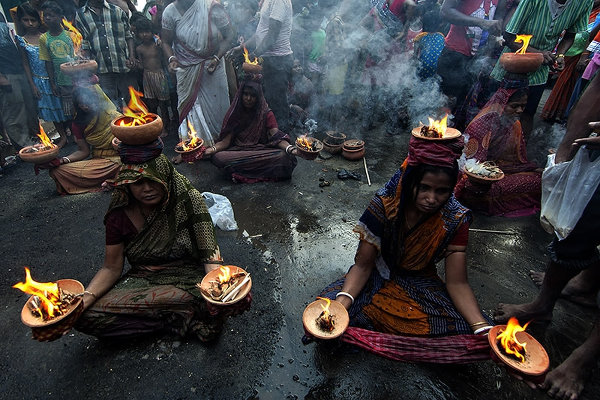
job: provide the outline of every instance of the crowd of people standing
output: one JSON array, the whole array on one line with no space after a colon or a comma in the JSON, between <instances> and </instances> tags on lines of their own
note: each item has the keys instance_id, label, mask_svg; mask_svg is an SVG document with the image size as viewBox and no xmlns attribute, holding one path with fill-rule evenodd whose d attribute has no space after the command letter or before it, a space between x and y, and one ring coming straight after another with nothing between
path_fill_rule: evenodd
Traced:
<instances>
[{"instance_id":1,"label":"crowd of people standing","mask_svg":"<svg viewBox=\"0 0 600 400\"><path fill-rule=\"evenodd\" d=\"M451 113L450 124L464 133L464 138L434 145L411 137L408 156L393 178L376 194L354 230L361 236L354 264L342 279L329 285L321 295L340 301L350 311L351 325L386 334L428 337L485 334L494 322L482 313L468 283L465 255L472 212L509 217L531 215L541 211L542 169L528 159L527 146L538 116L551 122L566 123L566 134L556 155L556 162L573 159L573 143L593 149L599 140L588 137L592 129L588 123L599 120L600 0L318 0L235 0L228 2L201 0L154 1L140 13L130 1L39 0L22 3L11 13L16 31L12 31L4 11L0 16L0 119L4 141L15 150L30 145L40 129L40 120L54 123L61 148L73 136L77 151L36 168L48 168L61 195L99 190L107 179L115 189L107 219L106 263L85 291L86 312L78 324L82 331L103 337L165 329L164 311L174 306L172 331L183 334L193 332L202 340L210 340L220 332L223 316L214 317L191 288L196 272L188 264L204 265L207 273L223 261L200 195L162 153L160 139L139 159L123 146L115 150L109 124L129 102L132 89L140 89L151 111L159 113L166 124L162 136L174 135L185 141L191 124L206 147L197 159L209 159L234 182L251 183L291 179L299 154L292 139L310 117L329 130L357 122L369 134L399 135L418 122L406 103L414 97L411 87L433 88L437 114ZM496 323L513 316L548 319L557 297L569 283L571 291L598 292L600 260L597 248L598 188L567 240L554 240L550 247L551 258L546 276L536 276L543 289L533 304L500 306L495 315ZM543 387L557 397L574 399L582 392L586 369L600 352L597 325L588 340L547 377ZM514 38L522 34L533 35L527 52L543 54L543 65L528 74L506 73L498 57L520 49ZM460 167L469 160L496 163L505 173L504 179L489 185L470 181ZM78 81L60 71L60 64L80 57L96 60L97 74ZM182 302L154 304L145 310L133 294L149 296L168 287ZM260 75L242 71L243 50L260 59ZM130 289L121 277L125 256L135 268L128 275L138 286ZM71 21L82 34L81 49L61 21ZM408 79L388 80L401 66L412 72ZM153 235L163 232L169 245L156 249ZM445 282L436 274L435 263L445 259ZM202 222L191 232L174 219ZM161 267L147 269L148 258ZM545 91L551 93L538 113ZM385 134L372 127L383 122Z\"/></svg>"}]
</instances>

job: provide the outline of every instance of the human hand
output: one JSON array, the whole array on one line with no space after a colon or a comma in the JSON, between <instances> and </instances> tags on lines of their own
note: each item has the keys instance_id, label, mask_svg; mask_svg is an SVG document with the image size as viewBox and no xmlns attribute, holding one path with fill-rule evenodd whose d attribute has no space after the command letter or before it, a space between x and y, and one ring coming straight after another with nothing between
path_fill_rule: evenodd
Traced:
<instances>
[{"instance_id":1,"label":"human hand","mask_svg":"<svg viewBox=\"0 0 600 400\"><path fill-rule=\"evenodd\" d=\"M556 59L556 55L549 51L543 51L541 52L544 58L543 65L548 65L552 66L554 63Z\"/></svg>"},{"instance_id":2,"label":"human hand","mask_svg":"<svg viewBox=\"0 0 600 400\"><path fill-rule=\"evenodd\" d=\"M600 121L596 121L594 122L589 122L588 125L594 132L599 133L600 133Z\"/></svg>"},{"instance_id":3,"label":"human hand","mask_svg":"<svg viewBox=\"0 0 600 400\"><path fill-rule=\"evenodd\" d=\"M595 136L597 137L591 137L578 139L577 138L573 144L573 146L580 147L584 145L585 145L590 149L600 149L600 136Z\"/></svg>"},{"instance_id":4,"label":"human hand","mask_svg":"<svg viewBox=\"0 0 600 400\"><path fill-rule=\"evenodd\" d=\"M61 158L56 158L51 160L45 163L38 164L34 164L34 171L36 175L38 175L41 169L50 169L58 167L61 163Z\"/></svg>"},{"instance_id":5,"label":"human hand","mask_svg":"<svg viewBox=\"0 0 600 400\"><path fill-rule=\"evenodd\" d=\"M168 68L169 72L174 73L178 70L181 66L178 61L174 56L172 56L169 58L170 62L169 60Z\"/></svg>"},{"instance_id":6,"label":"human hand","mask_svg":"<svg viewBox=\"0 0 600 400\"><path fill-rule=\"evenodd\" d=\"M126 63L126 67L131 69L135 68L138 62L138 60L133 57L131 57L127 59L125 65Z\"/></svg>"},{"instance_id":7,"label":"human hand","mask_svg":"<svg viewBox=\"0 0 600 400\"><path fill-rule=\"evenodd\" d=\"M555 71L560 71L564 70L565 66L565 60L564 55L559 55L555 58L555 62L552 67Z\"/></svg>"},{"instance_id":8,"label":"human hand","mask_svg":"<svg viewBox=\"0 0 600 400\"><path fill-rule=\"evenodd\" d=\"M209 61L207 66L206 69L209 74L212 74L218 68L220 60L219 58L215 56Z\"/></svg>"},{"instance_id":9,"label":"human hand","mask_svg":"<svg viewBox=\"0 0 600 400\"><path fill-rule=\"evenodd\" d=\"M576 70L580 72L584 70L587 66L590 60L590 58L582 54L579 59L576 65Z\"/></svg>"},{"instance_id":10,"label":"human hand","mask_svg":"<svg viewBox=\"0 0 600 400\"><path fill-rule=\"evenodd\" d=\"M502 22L499 20L487 20L483 19L482 21L481 19L480 27L484 30L488 31L490 35L495 36L501 36L502 32Z\"/></svg>"},{"instance_id":11,"label":"human hand","mask_svg":"<svg viewBox=\"0 0 600 400\"><path fill-rule=\"evenodd\" d=\"M235 57L240 53L242 52L242 46L241 45L234 47L225 53L225 57L228 57L226 58L231 59Z\"/></svg>"}]
</instances>

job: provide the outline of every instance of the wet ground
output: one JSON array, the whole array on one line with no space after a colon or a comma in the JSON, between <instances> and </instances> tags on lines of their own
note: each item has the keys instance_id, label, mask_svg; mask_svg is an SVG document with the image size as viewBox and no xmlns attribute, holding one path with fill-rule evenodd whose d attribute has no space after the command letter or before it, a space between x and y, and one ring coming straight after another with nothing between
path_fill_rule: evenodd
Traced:
<instances>
[{"instance_id":1,"label":"wet ground","mask_svg":"<svg viewBox=\"0 0 600 400\"><path fill-rule=\"evenodd\" d=\"M357 241L351 229L375 191L392 175L406 154L407 135L389 136L374 131L362 138L367 140L367 159L372 185L368 186L362 162L349 162L337 156L327 160L300 161L290 182L247 185L234 184L223 178L208 161L177 166L201 190L223 194L232 201L239 230L231 232L216 231L226 262L247 268L253 275L253 304L250 311L229 320L221 338L209 347L195 340L161 336L126 342L103 342L75 331L55 342L41 343L32 340L29 329L20 323L19 314L26 297L11 286L24 278L23 266L31 266L34 279L49 281L69 277L87 283L102 263L104 236L102 220L111 195L103 193L59 197L46 171L35 177L31 165L22 163L6 172L0 183L0 217L4 240L0 241L0 299L3 310L0 328L2 339L0 386L5 399L85 398L174 399L496 399L540 399L546 396L511 378L491 360L465 366L445 366L395 362L361 351L349 351L332 343L302 345L301 312L322 288L340 276L351 266ZM469 278L482 308L490 314L498 302L523 302L534 298L537 290L526 273L531 269L544 269L549 236L539 226L537 216L517 219L490 218L477 215L472 228L502 231L509 233L471 232L469 247ZM596 312L559 300L552 323L548 326L531 328L534 335L547 347L553 367L558 364L586 337ZM596 370L582 397L592 400L600 388L599 375ZM362 174L362 181L336 179L339 167ZM175 138L168 138L166 153L171 156ZM331 186L319 188L319 177L332 182Z\"/></svg>"}]
</instances>

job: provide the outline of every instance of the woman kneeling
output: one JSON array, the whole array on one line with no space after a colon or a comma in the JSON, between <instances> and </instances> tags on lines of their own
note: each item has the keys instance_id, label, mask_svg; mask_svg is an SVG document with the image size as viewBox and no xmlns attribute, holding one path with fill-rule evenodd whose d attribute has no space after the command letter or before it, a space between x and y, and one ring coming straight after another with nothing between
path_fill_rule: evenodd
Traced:
<instances>
[{"instance_id":1,"label":"woman kneeling","mask_svg":"<svg viewBox=\"0 0 600 400\"><path fill-rule=\"evenodd\" d=\"M204 273L216 268L222 262L211 218L201 195L184 176L178 173L163 154L142 164L125 164L117 177L111 202L105 218L106 232L106 252L104 265L87 286L84 297L85 311L75 327L85 333L100 337L117 337L130 336L153 332L169 332L181 335L193 334L203 341L211 340L217 337L223 324L223 315L211 316L207 304L195 286L203 277ZM121 278L125 256L131 265L131 269Z\"/></svg>"},{"instance_id":2,"label":"woman kneeling","mask_svg":"<svg viewBox=\"0 0 600 400\"><path fill-rule=\"evenodd\" d=\"M344 278L330 285L321 295L339 301L349 310L351 326L398 335L433 336L479 333L489 325L480 310L472 290L467 281L466 251L471 212L460 204L452 195L458 172L456 159L462 149L462 137L448 144L433 143L412 137L409 146L409 155L400 169L376 195L354 229L361 237L354 264ZM445 258L445 284L438 275L435 263Z\"/></svg>"}]
</instances>

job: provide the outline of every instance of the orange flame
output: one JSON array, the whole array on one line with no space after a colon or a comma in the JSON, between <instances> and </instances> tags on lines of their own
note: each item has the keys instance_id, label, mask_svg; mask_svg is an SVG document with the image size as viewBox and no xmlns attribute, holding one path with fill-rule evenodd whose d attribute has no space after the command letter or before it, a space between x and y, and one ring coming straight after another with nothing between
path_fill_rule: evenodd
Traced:
<instances>
[{"instance_id":1,"label":"orange flame","mask_svg":"<svg viewBox=\"0 0 600 400\"><path fill-rule=\"evenodd\" d=\"M40 122L39 126L40 130L40 133L36 135L40 138L42 145L46 148L53 148L57 146L50 140L50 139L45 132Z\"/></svg>"},{"instance_id":2,"label":"orange flame","mask_svg":"<svg viewBox=\"0 0 600 400\"><path fill-rule=\"evenodd\" d=\"M82 40L82 36L81 34L67 19L63 18L62 23L65 29L69 32L69 36L70 36L73 42L74 52L76 56L78 56L80 51Z\"/></svg>"},{"instance_id":3,"label":"orange flame","mask_svg":"<svg viewBox=\"0 0 600 400\"><path fill-rule=\"evenodd\" d=\"M522 47L515 52L517 54L522 54L526 53L527 48L532 37L532 35L516 35L516 39L513 41L516 43L522 43Z\"/></svg>"},{"instance_id":4,"label":"orange flame","mask_svg":"<svg viewBox=\"0 0 600 400\"><path fill-rule=\"evenodd\" d=\"M434 120L428 116L429 122L428 128L437 132L438 133L438 137L444 137L445 134L447 130L447 119L448 115L446 113L446 116L439 121L438 120Z\"/></svg>"},{"instance_id":5,"label":"orange flame","mask_svg":"<svg viewBox=\"0 0 600 400\"><path fill-rule=\"evenodd\" d=\"M124 106L124 118L121 118L118 122L118 126L138 126L155 120L152 116L148 114L148 108L140 99L144 94L136 90L131 86L129 86L130 102L129 100L128 106Z\"/></svg>"},{"instance_id":6,"label":"orange flame","mask_svg":"<svg viewBox=\"0 0 600 400\"><path fill-rule=\"evenodd\" d=\"M189 142L183 141L181 145L184 151L187 151L193 149L201 144L201 142L194 127L190 122L188 118L187 120L188 132L188 137L190 138Z\"/></svg>"},{"instance_id":7,"label":"orange flame","mask_svg":"<svg viewBox=\"0 0 600 400\"><path fill-rule=\"evenodd\" d=\"M296 145L300 147L305 150L311 151L312 149L312 143L314 142L304 135L302 135L296 139Z\"/></svg>"},{"instance_id":8,"label":"orange flame","mask_svg":"<svg viewBox=\"0 0 600 400\"><path fill-rule=\"evenodd\" d=\"M244 57L245 63L253 65L258 65L258 60L255 56L253 61L250 61L248 51L245 46L243 47L244 51Z\"/></svg>"},{"instance_id":9,"label":"orange flame","mask_svg":"<svg viewBox=\"0 0 600 400\"><path fill-rule=\"evenodd\" d=\"M25 267L26 279L24 283L20 282L14 285L13 288L17 288L26 293L37 296L41 302L41 310L39 309L33 310L42 316L46 315L51 318L60 312L58 305L60 302L60 294L57 283L42 283L32 280L29 268Z\"/></svg>"},{"instance_id":10,"label":"orange flame","mask_svg":"<svg viewBox=\"0 0 600 400\"><path fill-rule=\"evenodd\" d=\"M231 269L227 266L221 266L219 270L219 272L218 279L220 284L223 284L227 282L231 279Z\"/></svg>"},{"instance_id":11,"label":"orange flame","mask_svg":"<svg viewBox=\"0 0 600 400\"><path fill-rule=\"evenodd\" d=\"M524 362L525 358L523 354L526 352L526 343L522 343L517 340L516 335L518 332L522 332L526 329L529 324L529 322L522 327L520 326L518 321L515 317L511 317L509 320L505 330L498 334L496 338L501 341L500 343L504 350L508 354L512 354L521 361L519 362Z\"/></svg>"},{"instance_id":12,"label":"orange flame","mask_svg":"<svg viewBox=\"0 0 600 400\"><path fill-rule=\"evenodd\" d=\"M329 307L331 303L331 301L329 298L317 297L317 299L324 300L326 305L320 304L325 314L324 315L326 318L329 314Z\"/></svg>"}]
</instances>

